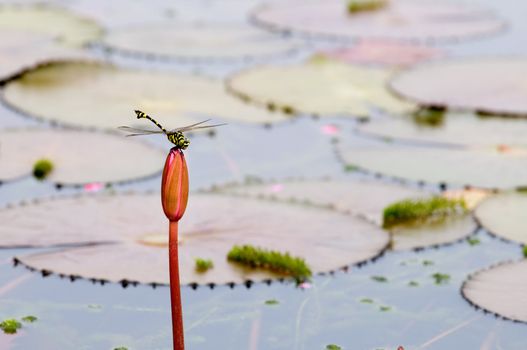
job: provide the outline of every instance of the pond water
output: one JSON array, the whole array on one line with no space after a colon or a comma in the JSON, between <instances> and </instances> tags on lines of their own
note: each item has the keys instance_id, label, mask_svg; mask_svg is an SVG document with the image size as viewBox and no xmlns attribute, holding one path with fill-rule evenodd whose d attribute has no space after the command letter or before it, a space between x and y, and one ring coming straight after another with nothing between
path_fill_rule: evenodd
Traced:
<instances>
[{"instance_id":1,"label":"pond water","mask_svg":"<svg viewBox=\"0 0 527 350\"><path fill-rule=\"evenodd\" d=\"M527 348L527 325L501 319L477 309L464 300L459 288L468 274L502 261L519 259L522 254L520 245L501 241L480 228L472 237L481 243L473 245L466 241L419 251L387 252L374 262L325 275L316 276L304 289L287 282L259 283L249 286L182 287L182 293L187 349L309 350L325 349L328 344L336 344L345 349L392 350L401 345L407 349L438 349L522 350ZM38 322L27 324L15 335L0 334L0 349L18 350L91 349L113 349L122 345L132 349L171 349L170 297L168 287L103 285L80 279L73 282L54 275L44 277L21 266L14 266L11 257L44 250L4 249L0 251L0 319L30 315L38 317ZM265 180L292 177L315 178L330 176L334 178L372 177L372 175L342 172L343 166L334 155L331 135L324 134L324 125L333 124L339 127L338 138L348 138L360 145L371 141L352 134L356 121L343 118L314 119L306 117L267 127L233 123L216 131L216 136L196 135L187 154L191 178L191 190L197 190L232 181L241 182L252 175ZM454 56L527 54L525 42L527 5L516 0L500 1L476 0L495 9L511 23L507 32L484 39L440 46ZM84 192L76 187L58 189L52 184L38 182L30 177L0 185L0 207L26 200ZM249 2L230 0L224 9L217 1L178 1L174 11L181 17L207 19L220 17L241 19ZM111 60L125 66L154 68L170 71L196 72L219 77L248 66L247 62L232 64L189 64L150 61L112 56ZM30 118L23 118L4 106L0 106L0 127L47 126ZM273 60L272 64L300 61L320 47L339 47L338 42L308 42L307 48L293 55ZM158 190L160 180L159 176L144 181L112 186L115 191L135 191ZM93 10L104 2L56 1L61 5ZM168 149L166 140L149 136L146 141ZM449 274L447 283L437 284L433 277L435 273ZM152 7L145 2L138 9L166 6L157 0ZM106 55L100 48L92 48L93 55L102 57ZM269 300L277 300L276 304L265 304ZM116 18L116 24L126 19Z\"/></svg>"}]
</instances>

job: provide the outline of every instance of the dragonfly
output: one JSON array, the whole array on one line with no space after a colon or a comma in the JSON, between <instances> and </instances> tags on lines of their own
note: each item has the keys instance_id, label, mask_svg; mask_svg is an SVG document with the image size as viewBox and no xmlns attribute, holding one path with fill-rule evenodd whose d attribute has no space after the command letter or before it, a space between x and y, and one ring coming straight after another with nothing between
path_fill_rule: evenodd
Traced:
<instances>
[{"instance_id":1,"label":"dragonfly","mask_svg":"<svg viewBox=\"0 0 527 350\"><path fill-rule=\"evenodd\" d=\"M201 125L211 120L209 119L186 126L171 130L167 130L157 121L145 113L139 110L134 110L138 120L139 119L147 119L156 125L161 130L156 130L137 128L126 126L121 126L117 128L130 133L125 136L136 136L158 134L165 134L170 142L174 144L177 149L186 150L190 144L190 140L185 137L183 133L193 130L209 128L221 126L227 124Z\"/></svg>"}]
</instances>

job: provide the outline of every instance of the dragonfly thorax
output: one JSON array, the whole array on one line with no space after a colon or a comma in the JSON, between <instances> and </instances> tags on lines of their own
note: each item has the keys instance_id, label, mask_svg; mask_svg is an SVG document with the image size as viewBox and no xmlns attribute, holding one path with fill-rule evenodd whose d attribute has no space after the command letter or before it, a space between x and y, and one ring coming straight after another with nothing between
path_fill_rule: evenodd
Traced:
<instances>
[{"instance_id":1,"label":"dragonfly thorax","mask_svg":"<svg viewBox=\"0 0 527 350\"><path fill-rule=\"evenodd\" d=\"M189 146L190 142L190 140L185 137L182 132L178 132L171 134L167 134L167 136L168 140L172 143L178 148L184 150Z\"/></svg>"}]
</instances>

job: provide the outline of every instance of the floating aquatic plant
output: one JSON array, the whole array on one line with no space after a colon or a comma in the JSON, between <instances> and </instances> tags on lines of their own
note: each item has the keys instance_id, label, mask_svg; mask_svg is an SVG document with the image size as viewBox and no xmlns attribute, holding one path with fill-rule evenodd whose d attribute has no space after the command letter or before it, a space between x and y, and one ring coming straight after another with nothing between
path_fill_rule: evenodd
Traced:
<instances>
[{"instance_id":1,"label":"floating aquatic plant","mask_svg":"<svg viewBox=\"0 0 527 350\"><path fill-rule=\"evenodd\" d=\"M195 261L195 270L200 273L202 273L206 272L214 267L213 261L209 259L205 259L197 258Z\"/></svg>"},{"instance_id":2,"label":"floating aquatic plant","mask_svg":"<svg viewBox=\"0 0 527 350\"><path fill-rule=\"evenodd\" d=\"M523 253L524 257L526 257L527 259L527 245L523 247Z\"/></svg>"},{"instance_id":3,"label":"floating aquatic plant","mask_svg":"<svg viewBox=\"0 0 527 350\"><path fill-rule=\"evenodd\" d=\"M33 169L33 176L39 180L43 180L44 179L53 171L54 167L53 163L48 159L40 159L34 164Z\"/></svg>"},{"instance_id":4,"label":"floating aquatic plant","mask_svg":"<svg viewBox=\"0 0 527 350\"><path fill-rule=\"evenodd\" d=\"M279 301L275 299L269 299L271 300L266 300L265 303L267 305L278 305L279 303Z\"/></svg>"},{"instance_id":5,"label":"floating aquatic plant","mask_svg":"<svg viewBox=\"0 0 527 350\"><path fill-rule=\"evenodd\" d=\"M391 307L389 306L381 306L380 305L379 310L383 312L391 311Z\"/></svg>"},{"instance_id":6,"label":"floating aquatic plant","mask_svg":"<svg viewBox=\"0 0 527 350\"><path fill-rule=\"evenodd\" d=\"M419 286L419 283L415 281L410 281L408 284L408 286L415 287Z\"/></svg>"},{"instance_id":7,"label":"floating aquatic plant","mask_svg":"<svg viewBox=\"0 0 527 350\"><path fill-rule=\"evenodd\" d=\"M31 323L35 322L39 319L37 317L30 315L28 316L26 316L20 319L24 322L29 323Z\"/></svg>"},{"instance_id":8,"label":"floating aquatic plant","mask_svg":"<svg viewBox=\"0 0 527 350\"><path fill-rule=\"evenodd\" d=\"M383 214L383 228L390 228L397 225L404 224L413 223L421 221L431 221L449 216L466 212L466 205L463 199L450 199L437 196L425 199L409 199L394 203L385 208Z\"/></svg>"},{"instance_id":9,"label":"floating aquatic plant","mask_svg":"<svg viewBox=\"0 0 527 350\"><path fill-rule=\"evenodd\" d=\"M445 108L430 108L422 108L418 110L412 114L413 121L419 126L432 127L438 127L444 125L445 119Z\"/></svg>"},{"instance_id":10,"label":"floating aquatic plant","mask_svg":"<svg viewBox=\"0 0 527 350\"><path fill-rule=\"evenodd\" d=\"M435 284L440 285L447 284L450 280L450 275L448 274L438 273L434 273L431 277L435 280Z\"/></svg>"},{"instance_id":11,"label":"floating aquatic plant","mask_svg":"<svg viewBox=\"0 0 527 350\"><path fill-rule=\"evenodd\" d=\"M477 238L467 238L467 243L472 246L480 244L482 242Z\"/></svg>"},{"instance_id":12,"label":"floating aquatic plant","mask_svg":"<svg viewBox=\"0 0 527 350\"><path fill-rule=\"evenodd\" d=\"M347 7L349 13L353 14L353 13L373 11L378 10L384 7L388 4L388 0L349 0Z\"/></svg>"},{"instance_id":13,"label":"floating aquatic plant","mask_svg":"<svg viewBox=\"0 0 527 350\"><path fill-rule=\"evenodd\" d=\"M20 322L15 319L6 319L0 323L0 329L1 329L7 334L14 334L23 326Z\"/></svg>"},{"instance_id":14,"label":"floating aquatic plant","mask_svg":"<svg viewBox=\"0 0 527 350\"><path fill-rule=\"evenodd\" d=\"M227 258L229 261L234 262L253 268L260 268L267 269L274 272L288 275L294 278L297 283L301 283L307 280L309 280L312 275L311 269L309 268L304 259L292 256L288 253L283 253L276 251L267 250L249 245L237 246L236 244L229 252Z\"/></svg>"},{"instance_id":15,"label":"floating aquatic plant","mask_svg":"<svg viewBox=\"0 0 527 350\"><path fill-rule=\"evenodd\" d=\"M343 349L339 346L334 344L330 344L326 346L326 350L340 350Z\"/></svg>"},{"instance_id":16,"label":"floating aquatic plant","mask_svg":"<svg viewBox=\"0 0 527 350\"><path fill-rule=\"evenodd\" d=\"M379 282L383 283L388 282L388 279L386 277L382 276L371 276L371 279L377 282Z\"/></svg>"}]
</instances>

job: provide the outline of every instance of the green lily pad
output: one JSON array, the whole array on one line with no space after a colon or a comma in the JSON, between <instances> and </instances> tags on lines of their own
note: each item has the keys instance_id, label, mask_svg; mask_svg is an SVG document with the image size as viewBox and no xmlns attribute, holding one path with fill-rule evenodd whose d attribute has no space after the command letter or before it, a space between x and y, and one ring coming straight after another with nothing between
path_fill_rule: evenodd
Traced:
<instances>
[{"instance_id":1,"label":"green lily pad","mask_svg":"<svg viewBox=\"0 0 527 350\"><path fill-rule=\"evenodd\" d=\"M228 61L279 55L293 52L303 45L301 41L293 39L286 39L247 25L237 24L205 24L201 23L183 24L164 23L154 25L142 26L138 25L128 28L117 29L109 32L103 40L104 44L111 49L124 54L165 59L179 59L196 61L211 60Z\"/></svg>"},{"instance_id":2,"label":"green lily pad","mask_svg":"<svg viewBox=\"0 0 527 350\"><path fill-rule=\"evenodd\" d=\"M527 294L527 281L525 277L527 273L527 260L513 262L505 262L477 272L469 276L462 286L462 294L469 302L477 307L493 313L504 318L522 322L527 322L527 304L524 299Z\"/></svg>"},{"instance_id":3,"label":"green lily pad","mask_svg":"<svg viewBox=\"0 0 527 350\"><path fill-rule=\"evenodd\" d=\"M278 251L304 258L314 273L333 271L351 264L362 262L377 256L387 245L390 237L380 228L352 216L325 209L213 194L191 194L185 217L180 221L179 258L182 284L239 283L249 280L257 281L284 276L263 270L247 268L227 261L227 254L233 246L247 244ZM145 283L167 284L169 279L167 255L168 225L162 211L158 193L141 195L105 195L55 199L13 208L0 211L0 220L7 224L0 226L0 245L5 247L26 246L46 246L76 244L81 246L52 252L38 253L17 257L18 261L31 268L63 275L118 282L123 280ZM214 261L214 268L205 274L195 271L195 259L204 256ZM265 217L263 221L254 218Z\"/></svg>"},{"instance_id":4,"label":"green lily pad","mask_svg":"<svg viewBox=\"0 0 527 350\"><path fill-rule=\"evenodd\" d=\"M62 9L48 6L25 6L5 5L0 7L0 30L16 30L42 34L52 37L62 43L73 46L77 46L82 45L99 38L103 32L102 28L90 19L79 16Z\"/></svg>"},{"instance_id":5,"label":"green lily pad","mask_svg":"<svg viewBox=\"0 0 527 350\"><path fill-rule=\"evenodd\" d=\"M136 140L130 140L120 136L111 134L66 130L42 129L14 129L0 132L1 147L0 160L0 180L11 180L30 175L36 162L43 159L50 160L53 169L45 179L52 182L67 185L85 184L95 182L109 183L114 182L121 182L148 177L160 173L165 157L164 152Z\"/></svg>"},{"instance_id":6,"label":"green lily pad","mask_svg":"<svg viewBox=\"0 0 527 350\"><path fill-rule=\"evenodd\" d=\"M121 125L129 125L133 119L133 109L140 109L151 115L168 129L184 126L214 116L214 119L225 119L251 123L265 123L283 121L285 118L245 104L234 97L226 93L222 82L214 79L190 75L159 73L144 71L121 69L111 65L82 62L61 62L26 72L19 78L8 83L4 89L4 98L7 103L23 113L65 125L114 129Z\"/></svg>"},{"instance_id":7,"label":"green lily pad","mask_svg":"<svg viewBox=\"0 0 527 350\"><path fill-rule=\"evenodd\" d=\"M367 117L372 108L378 108L395 113L404 113L414 110L414 105L400 100L392 95L385 89L385 85L390 75L390 71L381 68L361 67L329 60L323 60L294 65L282 66L262 66L239 73L233 76L228 80L227 85L230 92L250 102L284 114L310 114L324 116L344 115L354 117Z\"/></svg>"},{"instance_id":8,"label":"green lily pad","mask_svg":"<svg viewBox=\"0 0 527 350\"><path fill-rule=\"evenodd\" d=\"M527 207L527 193L519 192L521 193L504 193L490 197L481 203L475 210L475 216L483 227L494 235L505 239L523 244L527 244L527 223L525 219L525 210Z\"/></svg>"},{"instance_id":9,"label":"green lily pad","mask_svg":"<svg viewBox=\"0 0 527 350\"><path fill-rule=\"evenodd\" d=\"M260 7L253 15L254 20L258 24L275 31L290 32L325 38L354 39L369 39L373 38L406 41L430 42L437 41L457 40L494 33L504 28L504 22L496 17L491 11L475 5L471 5L454 2L443 2L420 0L404 0L390 1L389 5L373 11L366 11L354 13L349 13L346 1L336 0L304 2L296 1L281 2Z\"/></svg>"},{"instance_id":10,"label":"green lily pad","mask_svg":"<svg viewBox=\"0 0 527 350\"><path fill-rule=\"evenodd\" d=\"M454 110L475 111L487 114L519 116L527 116L527 85L523 78L527 73L527 60L519 58L492 58L480 59L462 59L438 62L422 65L402 72L391 80L390 87L400 95L421 105L447 107Z\"/></svg>"}]
</instances>

